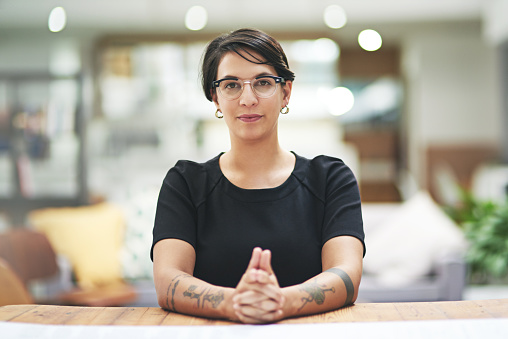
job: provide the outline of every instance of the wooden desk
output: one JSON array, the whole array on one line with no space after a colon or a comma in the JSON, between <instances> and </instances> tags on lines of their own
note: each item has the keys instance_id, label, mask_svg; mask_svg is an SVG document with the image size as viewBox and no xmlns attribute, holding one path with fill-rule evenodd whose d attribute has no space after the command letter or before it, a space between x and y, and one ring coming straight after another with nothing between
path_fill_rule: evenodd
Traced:
<instances>
[{"instance_id":1,"label":"wooden desk","mask_svg":"<svg viewBox=\"0 0 508 339\"><path fill-rule=\"evenodd\" d=\"M229 325L234 323L226 321L205 319L165 311L159 308L139 307L88 307L37 305L12 305L0 307L0 321L40 324L63 325L201 325ZM342 322L373 322L419 320L508 318L508 299L499 299L495 300L444 302L394 303L359 303L352 306L318 315L283 320L277 324L333 323Z\"/></svg>"}]
</instances>

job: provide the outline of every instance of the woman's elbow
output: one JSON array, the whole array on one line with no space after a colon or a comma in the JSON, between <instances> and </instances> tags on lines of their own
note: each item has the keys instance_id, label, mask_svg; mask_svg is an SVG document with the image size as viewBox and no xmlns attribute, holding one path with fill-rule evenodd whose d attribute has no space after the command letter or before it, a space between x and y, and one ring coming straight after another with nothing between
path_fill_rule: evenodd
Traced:
<instances>
[{"instance_id":1,"label":"woman's elbow","mask_svg":"<svg viewBox=\"0 0 508 339\"><path fill-rule=\"evenodd\" d=\"M157 299L158 305L162 308L166 310L170 310L167 298L168 297L164 297L160 295L157 295Z\"/></svg>"}]
</instances>

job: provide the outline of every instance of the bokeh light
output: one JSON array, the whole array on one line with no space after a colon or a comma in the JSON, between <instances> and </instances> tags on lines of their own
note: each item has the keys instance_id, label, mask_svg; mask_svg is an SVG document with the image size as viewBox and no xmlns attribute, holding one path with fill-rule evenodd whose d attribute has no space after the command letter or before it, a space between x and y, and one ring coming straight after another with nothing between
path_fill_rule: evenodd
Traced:
<instances>
[{"instance_id":1,"label":"bokeh light","mask_svg":"<svg viewBox=\"0 0 508 339\"><path fill-rule=\"evenodd\" d=\"M327 106L330 113L335 116L338 116L346 113L352 109L354 105L354 96L352 92L348 88L344 87L336 87L330 91L328 95Z\"/></svg>"},{"instance_id":2,"label":"bokeh light","mask_svg":"<svg viewBox=\"0 0 508 339\"><path fill-rule=\"evenodd\" d=\"M48 27L51 32L59 32L63 30L65 28L67 20L66 13L63 7L55 7L50 13L48 20Z\"/></svg>"},{"instance_id":3,"label":"bokeh light","mask_svg":"<svg viewBox=\"0 0 508 339\"><path fill-rule=\"evenodd\" d=\"M330 62L334 61L339 57L340 49L336 42L328 38L321 38L316 40L298 40L292 43L289 50L291 57L299 62L306 62L310 63L315 62Z\"/></svg>"},{"instance_id":4,"label":"bokeh light","mask_svg":"<svg viewBox=\"0 0 508 339\"><path fill-rule=\"evenodd\" d=\"M369 51L375 51L382 47L382 39L380 35L377 31L370 29L366 29L368 30L364 30L359 34L358 39L359 44L364 50Z\"/></svg>"},{"instance_id":5,"label":"bokeh light","mask_svg":"<svg viewBox=\"0 0 508 339\"><path fill-rule=\"evenodd\" d=\"M185 25L187 29L195 31L203 29L207 25L208 16L207 12L205 8L201 6L192 6L187 12L185 18Z\"/></svg>"},{"instance_id":6,"label":"bokeh light","mask_svg":"<svg viewBox=\"0 0 508 339\"><path fill-rule=\"evenodd\" d=\"M347 22L347 17L345 12L343 8L338 5L329 5L324 11L323 17L325 24L329 27L333 29L337 29L341 28L345 26Z\"/></svg>"}]
</instances>

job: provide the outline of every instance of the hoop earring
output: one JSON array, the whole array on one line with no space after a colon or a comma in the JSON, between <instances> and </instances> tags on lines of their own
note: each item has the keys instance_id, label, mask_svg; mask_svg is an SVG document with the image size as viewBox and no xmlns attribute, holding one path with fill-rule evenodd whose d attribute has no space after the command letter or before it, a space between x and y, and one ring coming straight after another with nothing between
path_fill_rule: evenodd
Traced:
<instances>
[{"instance_id":1,"label":"hoop earring","mask_svg":"<svg viewBox=\"0 0 508 339\"><path fill-rule=\"evenodd\" d=\"M216 118L221 119L223 118L223 114L221 113L220 109L217 109L215 113Z\"/></svg>"},{"instance_id":2,"label":"hoop earring","mask_svg":"<svg viewBox=\"0 0 508 339\"><path fill-rule=\"evenodd\" d=\"M280 112L282 114L288 114L289 112L289 108L287 105L281 109Z\"/></svg>"}]
</instances>

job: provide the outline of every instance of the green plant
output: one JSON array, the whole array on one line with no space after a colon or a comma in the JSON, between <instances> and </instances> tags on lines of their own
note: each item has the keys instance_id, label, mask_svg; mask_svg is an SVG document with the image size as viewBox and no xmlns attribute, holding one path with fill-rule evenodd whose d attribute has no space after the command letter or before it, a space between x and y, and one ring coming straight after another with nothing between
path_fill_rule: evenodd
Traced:
<instances>
[{"instance_id":1,"label":"green plant","mask_svg":"<svg viewBox=\"0 0 508 339\"><path fill-rule=\"evenodd\" d=\"M476 199L474 197L470 192L462 188L458 187L458 193L460 197L460 203L455 206L443 206L444 211L460 226L463 226L463 223L478 218L473 215L478 209L482 210L482 203Z\"/></svg>"},{"instance_id":2,"label":"green plant","mask_svg":"<svg viewBox=\"0 0 508 339\"><path fill-rule=\"evenodd\" d=\"M489 201L480 201L476 199L469 193L463 191L463 204L458 208L446 210L449 214L462 228L466 237L469 242L469 247L465 258L470 266L471 277L471 281L477 283L486 282L490 279L502 279L508 277L508 201L500 203L496 203Z\"/></svg>"},{"instance_id":3,"label":"green plant","mask_svg":"<svg viewBox=\"0 0 508 339\"><path fill-rule=\"evenodd\" d=\"M458 208L446 210L452 218L462 227L465 236L469 243L469 247L466 256L466 260L470 267L470 279L472 283L483 283L498 279L504 279L508 277L508 201L500 203L496 203L489 201L480 201L476 199L469 193L463 191L463 204Z\"/></svg>"},{"instance_id":4,"label":"green plant","mask_svg":"<svg viewBox=\"0 0 508 339\"><path fill-rule=\"evenodd\" d=\"M508 204L505 203L501 205L490 204L482 206L480 218L464 223L464 228L467 239L470 241L470 247L467 254L467 261L471 264L472 273L480 276L491 275L496 278L505 277L508 272Z\"/></svg>"}]
</instances>

